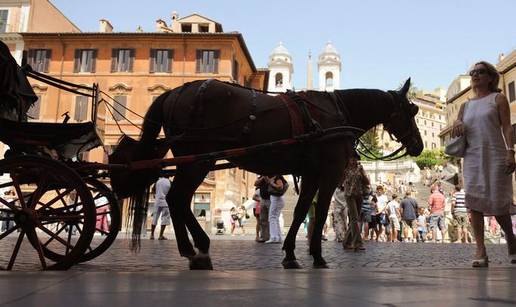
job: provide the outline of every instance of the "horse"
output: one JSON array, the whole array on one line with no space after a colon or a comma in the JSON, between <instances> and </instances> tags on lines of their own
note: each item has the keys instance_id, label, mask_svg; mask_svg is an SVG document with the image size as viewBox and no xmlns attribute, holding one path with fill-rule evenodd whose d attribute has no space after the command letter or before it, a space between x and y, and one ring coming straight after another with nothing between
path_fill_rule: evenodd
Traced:
<instances>
[{"instance_id":1,"label":"horse","mask_svg":"<svg viewBox=\"0 0 516 307\"><path fill-rule=\"evenodd\" d=\"M301 176L300 192L294 213L294 219L282 246L285 256L282 262L284 269L301 268L295 257L295 238L317 191L315 227L309 249L314 268L324 268L328 267L321 250L321 236L333 192L342 181L345 167L350 157L355 154L355 142L362 133L380 124L405 147L406 154L417 157L423 149L423 143L414 118L419 108L408 100L407 95L410 84L410 77L399 90L385 91L374 89L337 90L331 93L315 91L295 92L274 96L225 82L214 80L202 80L190 82L162 94L150 106L145 116L139 141L122 140L109 159L110 163L129 162L163 157L163 151L157 153L156 142L159 132L163 127L168 146L175 157L207 153L268 143L308 134L321 136L287 146L264 146L261 150L225 159L242 169L263 175L291 174ZM190 210L192 196L207 174L215 166L215 160L208 159L178 165L167 197L180 255L189 259L191 269L213 269L209 254L210 240ZM144 216L146 187L157 178L157 171L141 171L137 174L129 170L113 170L111 174L111 181L114 192L121 197L133 196L133 233L137 236ZM324 132L345 125L361 129L359 133L344 133L328 135ZM188 231L192 236L195 249L188 237Z\"/></svg>"}]
</instances>

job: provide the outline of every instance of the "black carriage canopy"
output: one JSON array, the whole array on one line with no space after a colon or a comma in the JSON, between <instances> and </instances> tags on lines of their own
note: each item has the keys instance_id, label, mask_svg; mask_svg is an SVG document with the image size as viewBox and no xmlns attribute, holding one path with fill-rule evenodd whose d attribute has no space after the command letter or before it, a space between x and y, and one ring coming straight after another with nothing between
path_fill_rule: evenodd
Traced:
<instances>
[{"instance_id":1,"label":"black carriage canopy","mask_svg":"<svg viewBox=\"0 0 516 307\"><path fill-rule=\"evenodd\" d=\"M13 149L28 152L43 150L49 152L54 151L60 158L69 159L75 157L80 153L102 145L101 141L96 132L93 122L67 124L56 123L27 122L28 109L39 99L34 92L25 72L16 62L6 45L0 41L0 85L0 141L8 145ZM38 80L45 82L44 78Z\"/></svg>"}]
</instances>

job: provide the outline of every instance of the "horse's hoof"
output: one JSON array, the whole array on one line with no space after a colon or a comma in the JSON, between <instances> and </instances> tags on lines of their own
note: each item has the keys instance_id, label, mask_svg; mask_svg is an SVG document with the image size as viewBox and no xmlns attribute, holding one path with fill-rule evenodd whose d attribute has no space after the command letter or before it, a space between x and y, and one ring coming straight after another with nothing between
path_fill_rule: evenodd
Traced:
<instances>
[{"instance_id":1,"label":"horse's hoof","mask_svg":"<svg viewBox=\"0 0 516 307\"><path fill-rule=\"evenodd\" d=\"M213 270L211 259L208 254L198 254L188 259L190 260L189 261L189 266L190 270Z\"/></svg>"},{"instance_id":2,"label":"horse's hoof","mask_svg":"<svg viewBox=\"0 0 516 307\"><path fill-rule=\"evenodd\" d=\"M314 260L313 264L313 268L318 269L328 269L329 267L324 259L319 259L321 260Z\"/></svg>"},{"instance_id":3,"label":"horse's hoof","mask_svg":"<svg viewBox=\"0 0 516 307\"><path fill-rule=\"evenodd\" d=\"M325 263L314 263L313 268L316 269L329 269L329 266Z\"/></svg>"},{"instance_id":4,"label":"horse's hoof","mask_svg":"<svg viewBox=\"0 0 516 307\"><path fill-rule=\"evenodd\" d=\"M302 267L295 259L293 260L286 260L286 259L282 261L283 268L286 269L301 269Z\"/></svg>"}]
</instances>

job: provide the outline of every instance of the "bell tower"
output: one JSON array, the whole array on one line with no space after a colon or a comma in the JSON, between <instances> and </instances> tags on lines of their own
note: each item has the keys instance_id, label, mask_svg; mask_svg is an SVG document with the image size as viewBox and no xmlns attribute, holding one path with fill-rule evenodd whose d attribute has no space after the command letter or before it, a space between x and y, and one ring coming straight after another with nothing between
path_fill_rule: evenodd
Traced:
<instances>
[{"instance_id":1,"label":"bell tower","mask_svg":"<svg viewBox=\"0 0 516 307\"><path fill-rule=\"evenodd\" d=\"M330 92L335 90L340 89L340 83L341 63L340 56L335 48L331 42L327 42L327 43L321 54L319 55L318 64L319 91L326 91Z\"/></svg>"},{"instance_id":2,"label":"bell tower","mask_svg":"<svg viewBox=\"0 0 516 307\"><path fill-rule=\"evenodd\" d=\"M269 79L268 90L274 92L285 92L293 88L292 84L293 66L292 62L292 58L288 50L284 46L281 41L276 48L274 48L269 58L268 66L269 70Z\"/></svg>"}]
</instances>

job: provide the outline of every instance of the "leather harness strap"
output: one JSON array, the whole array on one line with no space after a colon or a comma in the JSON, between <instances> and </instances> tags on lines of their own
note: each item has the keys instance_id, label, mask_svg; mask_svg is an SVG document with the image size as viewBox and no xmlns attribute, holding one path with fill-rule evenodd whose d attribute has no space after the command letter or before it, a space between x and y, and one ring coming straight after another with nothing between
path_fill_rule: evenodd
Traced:
<instances>
[{"instance_id":1,"label":"leather harness strap","mask_svg":"<svg viewBox=\"0 0 516 307\"><path fill-rule=\"evenodd\" d=\"M290 99L287 95L282 94L277 97L285 104L290 118L292 135L296 136L304 134L305 130L302 115L300 110L296 103Z\"/></svg>"}]
</instances>

